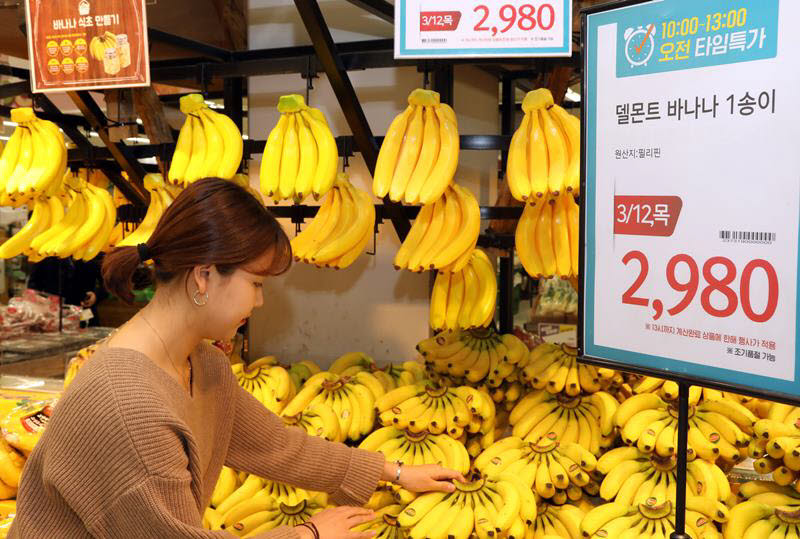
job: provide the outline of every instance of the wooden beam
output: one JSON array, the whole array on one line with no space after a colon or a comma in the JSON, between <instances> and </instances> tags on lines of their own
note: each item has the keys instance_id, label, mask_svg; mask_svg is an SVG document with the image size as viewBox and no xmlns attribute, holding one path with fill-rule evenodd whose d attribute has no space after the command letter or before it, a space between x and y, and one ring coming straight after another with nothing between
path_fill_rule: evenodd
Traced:
<instances>
[{"instance_id":1,"label":"wooden beam","mask_svg":"<svg viewBox=\"0 0 800 539\"><path fill-rule=\"evenodd\" d=\"M248 31L246 5L246 0L213 0L214 5L223 27L230 46L234 50L246 50L248 47Z\"/></svg>"},{"instance_id":2,"label":"wooden beam","mask_svg":"<svg viewBox=\"0 0 800 539\"><path fill-rule=\"evenodd\" d=\"M174 141L173 137L172 130L166 118L163 105L159 97L152 87L133 88L133 96L135 109L142 122L146 134L149 139L151 144L169 143ZM167 173L166 165L161 156L157 156L158 166L165 178Z\"/></svg>"}]
</instances>

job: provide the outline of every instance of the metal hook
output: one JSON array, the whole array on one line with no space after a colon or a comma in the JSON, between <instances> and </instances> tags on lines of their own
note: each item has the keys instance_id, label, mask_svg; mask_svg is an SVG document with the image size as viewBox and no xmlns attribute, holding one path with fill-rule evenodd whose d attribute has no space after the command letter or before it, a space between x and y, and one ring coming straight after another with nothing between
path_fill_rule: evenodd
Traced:
<instances>
[{"instance_id":1,"label":"metal hook","mask_svg":"<svg viewBox=\"0 0 800 539\"><path fill-rule=\"evenodd\" d=\"M378 227L379 223L377 216L374 224L373 237L373 244L372 251L366 251L366 255L375 256L377 252L377 236L379 231Z\"/></svg>"}]
</instances>

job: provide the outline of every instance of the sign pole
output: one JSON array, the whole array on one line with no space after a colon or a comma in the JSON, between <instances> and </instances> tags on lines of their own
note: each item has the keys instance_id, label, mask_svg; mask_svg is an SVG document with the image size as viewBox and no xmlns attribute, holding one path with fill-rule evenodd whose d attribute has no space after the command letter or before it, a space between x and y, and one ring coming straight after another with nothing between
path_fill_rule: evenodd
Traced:
<instances>
[{"instance_id":1,"label":"sign pole","mask_svg":"<svg viewBox=\"0 0 800 539\"><path fill-rule=\"evenodd\" d=\"M685 382L679 382L678 423L678 437L676 478L677 482L676 489L676 504L675 531L671 534L670 539L691 539L685 530L686 492L687 470L688 435L689 407L689 384Z\"/></svg>"}]
</instances>

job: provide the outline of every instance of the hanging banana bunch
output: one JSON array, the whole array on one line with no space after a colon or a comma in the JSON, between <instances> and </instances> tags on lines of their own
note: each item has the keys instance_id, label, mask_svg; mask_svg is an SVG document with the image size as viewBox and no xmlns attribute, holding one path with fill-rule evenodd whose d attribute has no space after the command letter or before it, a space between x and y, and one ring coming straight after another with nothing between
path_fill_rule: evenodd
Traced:
<instances>
[{"instance_id":1,"label":"hanging banana bunch","mask_svg":"<svg viewBox=\"0 0 800 539\"><path fill-rule=\"evenodd\" d=\"M526 206L516 228L515 245L520 260L527 273L534 277L549 277L557 275L563 277L576 277L579 272L579 238L580 208L571 194L565 192L557 197L540 199Z\"/></svg>"},{"instance_id":2,"label":"hanging banana bunch","mask_svg":"<svg viewBox=\"0 0 800 539\"><path fill-rule=\"evenodd\" d=\"M375 218L375 208L369 194L352 186L346 173L340 173L335 185L328 193L316 216L306 228L291 241L294 258L319 267L342 269L350 266L365 249L374 232Z\"/></svg>"},{"instance_id":3,"label":"hanging banana bunch","mask_svg":"<svg viewBox=\"0 0 800 539\"><path fill-rule=\"evenodd\" d=\"M326 195L334 185L337 176L338 160L338 151L335 139L322 112L306 105L302 95L294 94L280 97L277 108L281 115L276 127L270 132L265 145L260 170L261 191L265 195L277 201L291 199L300 204L310 193L317 199Z\"/></svg>"},{"instance_id":4,"label":"hanging banana bunch","mask_svg":"<svg viewBox=\"0 0 800 539\"><path fill-rule=\"evenodd\" d=\"M241 164L243 152L243 141L241 133L235 123L227 116L210 109L205 103L203 96L199 94L190 94L180 98L180 109L187 117L180 131L168 173L168 179L170 183L184 187L200 179L208 177L218 177L224 179L232 179Z\"/></svg>"},{"instance_id":5,"label":"hanging banana bunch","mask_svg":"<svg viewBox=\"0 0 800 539\"><path fill-rule=\"evenodd\" d=\"M394 259L395 269L408 269L415 272L420 272L430 269L437 269L449 272L460 272L469 263L480 232L480 209L477 200L468 189L452 183L434 203L424 205Z\"/></svg>"},{"instance_id":6,"label":"hanging banana bunch","mask_svg":"<svg viewBox=\"0 0 800 539\"><path fill-rule=\"evenodd\" d=\"M555 196L565 191L578 193L580 185L580 121L562 108L554 103L552 94L548 89L542 88L528 93L523 102L524 117L510 144L507 171L507 179L512 196L519 201L538 200L543 199L548 192Z\"/></svg>"},{"instance_id":7,"label":"hanging banana bunch","mask_svg":"<svg viewBox=\"0 0 800 539\"><path fill-rule=\"evenodd\" d=\"M61 132L56 124L36 117L32 108L25 107L11 110L11 119L18 124L0 155L0 205L19 207L37 197L56 195L61 188L63 178L67 170L67 149Z\"/></svg>"},{"instance_id":8,"label":"hanging banana bunch","mask_svg":"<svg viewBox=\"0 0 800 539\"><path fill-rule=\"evenodd\" d=\"M135 246L141 243L146 243L154 231L162 215L174 200L174 196L175 191L171 190L164 182L161 174L147 174L144 179L144 185L146 189L150 194L150 204L142 221L136 229L136 230L117 243L115 247Z\"/></svg>"},{"instance_id":9,"label":"hanging banana bunch","mask_svg":"<svg viewBox=\"0 0 800 539\"><path fill-rule=\"evenodd\" d=\"M25 253L33 263L49 256L56 256L62 258L72 257L78 260L91 260L105 247L116 222L116 211L110 194L107 190L94 186L83 178L77 177L68 172L63 179L69 193L63 197L69 200L66 214L60 196L38 199L30 222L21 231L0 248L1 256Z\"/></svg>"},{"instance_id":10,"label":"hanging banana bunch","mask_svg":"<svg viewBox=\"0 0 800 539\"><path fill-rule=\"evenodd\" d=\"M440 198L452 181L458 165L460 142L455 112L449 105L441 103L439 93L427 90L415 89L409 96L407 109L395 118L389 127L377 160L373 183L373 193L381 199L388 195L393 202L404 201L409 204L432 204Z\"/></svg>"},{"instance_id":11,"label":"hanging banana bunch","mask_svg":"<svg viewBox=\"0 0 800 539\"><path fill-rule=\"evenodd\" d=\"M430 325L433 330L485 327L492 323L494 317L497 294L497 280L494 268L487 255L480 249L473 249L469 263L459 272L441 271L437 273L430 302Z\"/></svg>"}]
</instances>

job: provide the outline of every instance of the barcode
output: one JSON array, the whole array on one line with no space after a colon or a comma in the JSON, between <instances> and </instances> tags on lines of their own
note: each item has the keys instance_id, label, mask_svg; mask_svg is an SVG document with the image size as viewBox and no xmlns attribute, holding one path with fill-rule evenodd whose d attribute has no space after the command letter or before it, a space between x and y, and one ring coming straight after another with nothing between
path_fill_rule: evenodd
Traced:
<instances>
[{"instance_id":1,"label":"barcode","mask_svg":"<svg viewBox=\"0 0 800 539\"><path fill-rule=\"evenodd\" d=\"M719 236L722 241L729 242L752 243L773 243L776 239L776 233L770 232L735 231L725 230L719 232Z\"/></svg>"}]
</instances>

